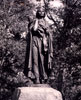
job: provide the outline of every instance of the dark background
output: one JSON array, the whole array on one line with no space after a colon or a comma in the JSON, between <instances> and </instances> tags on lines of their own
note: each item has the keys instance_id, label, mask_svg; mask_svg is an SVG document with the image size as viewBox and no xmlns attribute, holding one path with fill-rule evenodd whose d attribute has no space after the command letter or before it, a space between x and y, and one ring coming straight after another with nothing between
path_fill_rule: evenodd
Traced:
<instances>
[{"instance_id":1,"label":"dark background","mask_svg":"<svg viewBox=\"0 0 81 100\"><path fill-rule=\"evenodd\" d=\"M54 56L52 66L53 67L54 79L49 78L48 82L52 87L61 91L64 100L81 100L81 1L79 0L62 0L63 4L64 4L64 8L55 9L57 8L51 9L48 2L45 3L46 9L47 12L48 10L48 15L50 19L54 22L54 25L51 26L51 31L53 34L53 38ZM28 23L33 20L34 16L33 11L34 11L36 6L38 6L31 2L30 2L27 0L0 0L0 100L11 100L11 97L14 91L14 89L20 86L26 86L30 84L28 79L25 77L23 73L25 60L26 48L27 43L26 38L28 31ZM58 16L60 19L56 18L58 19L56 20L53 18L54 14ZM63 20L62 24L60 24L61 22L61 20Z\"/></svg>"}]
</instances>

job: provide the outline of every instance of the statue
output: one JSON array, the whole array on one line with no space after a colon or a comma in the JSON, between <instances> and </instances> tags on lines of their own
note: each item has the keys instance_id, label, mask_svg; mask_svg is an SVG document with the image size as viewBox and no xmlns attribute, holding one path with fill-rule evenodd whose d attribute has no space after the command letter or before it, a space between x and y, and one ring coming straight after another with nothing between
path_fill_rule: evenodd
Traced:
<instances>
[{"instance_id":1,"label":"statue","mask_svg":"<svg viewBox=\"0 0 81 100\"><path fill-rule=\"evenodd\" d=\"M28 32L29 37L28 35L29 43L28 41L27 51L25 65L24 74L32 80L34 80L35 85L36 84L45 83L47 80L49 76L50 69L52 69L51 64L53 56L53 49L52 42L52 38L51 34L49 30L50 27L49 27L48 23L45 18L46 17L45 10L42 6L41 8L37 10L36 16L36 20L35 18L31 23L29 23L28 27L29 31L28 29L29 33Z\"/></svg>"}]
</instances>

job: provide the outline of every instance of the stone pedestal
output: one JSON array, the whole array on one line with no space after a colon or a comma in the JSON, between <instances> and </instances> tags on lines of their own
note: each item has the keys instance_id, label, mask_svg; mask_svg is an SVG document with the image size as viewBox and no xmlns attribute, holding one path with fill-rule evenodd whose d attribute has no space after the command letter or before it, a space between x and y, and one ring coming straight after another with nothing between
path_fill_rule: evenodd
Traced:
<instances>
[{"instance_id":1,"label":"stone pedestal","mask_svg":"<svg viewBox=\"0 0 81 100\"><path fill-rule=\"evenodd\" d=\"M62 100L62 96L60 92L46 85L47 86L43 85L42 86L40 85L36 86L26 87L20 87L16 89L13 95L12 100Z\"/></svg>"}]
</instances>

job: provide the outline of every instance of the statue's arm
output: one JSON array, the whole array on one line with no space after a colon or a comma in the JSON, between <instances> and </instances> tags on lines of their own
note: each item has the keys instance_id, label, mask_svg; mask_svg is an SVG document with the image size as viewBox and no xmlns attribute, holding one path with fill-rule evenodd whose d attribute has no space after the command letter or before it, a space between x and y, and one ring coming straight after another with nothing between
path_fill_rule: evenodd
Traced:
<instances>
[{"instance_id":1,"label":"statue's arm","mask_svg":"<svg viewBox=\"0 0 81 100\"><path fill-rule=\"evenodd\" d=\"M38 27L38 20L37 18L33 27L33 30L36 31L37 31Z\"/></svg>"},{"instance_id":2,"label":"statue's arm","mask_svg":"<svg viewBox=\"0 0 81 100\"><path fill-rule=\"evenodd\" d=\"M44 30L43 29L39 24L38 19L35 19L33 23L33 28L32 26L33 34L39 34L42 38L43 36Z\"/></svg>"}]
</instances>

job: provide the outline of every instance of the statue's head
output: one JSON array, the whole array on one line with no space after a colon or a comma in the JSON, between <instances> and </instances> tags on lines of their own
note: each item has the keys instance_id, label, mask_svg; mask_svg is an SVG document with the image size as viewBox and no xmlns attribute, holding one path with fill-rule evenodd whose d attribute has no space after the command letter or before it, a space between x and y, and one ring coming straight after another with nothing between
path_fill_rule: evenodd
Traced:
<instances>
[{"instance_id":1,"label":"statue's head","mask_svg":"<svg viewBox=\"0 0 81 100\"><path fill-rule=\"evenodd\" d=\"M45 8L43 7L39 7L36 14L36 17L40 19L40 18L44 18L45 16Z\"/></svg>"}]
</instances>

